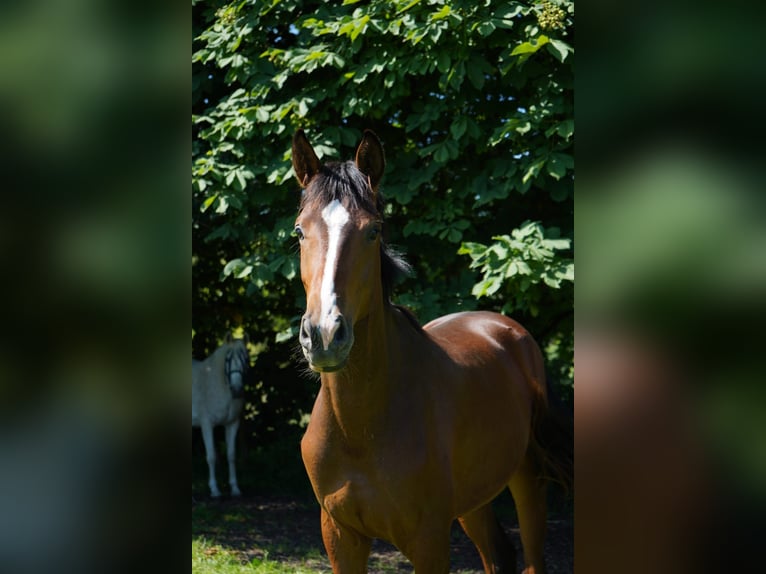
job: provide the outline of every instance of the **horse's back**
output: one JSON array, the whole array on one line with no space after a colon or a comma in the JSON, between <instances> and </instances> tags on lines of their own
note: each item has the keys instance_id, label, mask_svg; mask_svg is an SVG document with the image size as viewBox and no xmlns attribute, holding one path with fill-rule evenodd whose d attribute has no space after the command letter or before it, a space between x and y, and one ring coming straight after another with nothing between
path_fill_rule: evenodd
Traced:
<instances>
[{"instance_id":1,"label":"horse's back","mask_svg":"<svg viewBox=\"0 0 766 574\"><path fill-rule=\"evenodd\" d=\"M440 337L448 337L450 333L458 333L473 332L483 334L489 337L494 337L499 333L504 333L513 338L519 340L530 336L526 329L513 319L498 313L489 311L464 311L450 314L434 319L425 325L423 329L431 334Z\"/></svg>"},{"instance_id":2,"label":"horse's back","mask_svg":"<svg viewBox=\"0 0 766 574\"><path fill-rule=\"evenodd\" d=\"M541 385L544 393L544 368L539 347L528 331L516 321L501 314L487 311L468 311L455 313L437 318L425 325L424 329L435 342L457 363L463 365L484 364L489 356L507 357L523 368L525 376L532 378Z\"/></svg>"}]
</instances>

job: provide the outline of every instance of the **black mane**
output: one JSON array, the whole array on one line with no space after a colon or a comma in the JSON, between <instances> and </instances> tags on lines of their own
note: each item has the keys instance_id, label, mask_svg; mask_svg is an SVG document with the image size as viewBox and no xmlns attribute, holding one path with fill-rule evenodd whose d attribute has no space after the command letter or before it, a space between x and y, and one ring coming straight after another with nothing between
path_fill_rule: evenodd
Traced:
<instances>
[{"instance_id":1,"label":"black mane","mask_svg":"<svg viewBox=\"0 0 766 574\"><path fill-rule=\"evenodd\" d=\"M353 161L331 162L323 165L320 171L303 191L300 204L301 211L308 205L316 204L320 210L333 201L338 199L347 209L360 209L375 215L382 221L385 204L381 191L375 193L370 187L367 176L359 170ZM411 268L402 255L381 241L381 273L384 297L386 301L390 300L392 289L397 280L411 273Z\"/></svg>"}]
</instances>

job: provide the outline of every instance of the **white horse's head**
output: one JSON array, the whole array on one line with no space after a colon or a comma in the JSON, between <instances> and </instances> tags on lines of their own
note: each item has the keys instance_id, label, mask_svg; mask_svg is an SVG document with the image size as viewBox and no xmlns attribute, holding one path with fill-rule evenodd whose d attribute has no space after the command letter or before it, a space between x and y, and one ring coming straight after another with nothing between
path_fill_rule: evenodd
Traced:
<instances>
[{"instance_id":1,"label":"white horse's head","mask_svg":"<svg viewBox=\"0 0 766 574\"><path fill-rule=\"evenodd\" d=\"M248 337L246 333L244 339L237 339L233 338L232 334L228 333L226 338L225 375L232 393L233 397L237 398L243 396L244 386L244 377L250 365L249 354L247 349Z\"/></svg>"}]
</instances>

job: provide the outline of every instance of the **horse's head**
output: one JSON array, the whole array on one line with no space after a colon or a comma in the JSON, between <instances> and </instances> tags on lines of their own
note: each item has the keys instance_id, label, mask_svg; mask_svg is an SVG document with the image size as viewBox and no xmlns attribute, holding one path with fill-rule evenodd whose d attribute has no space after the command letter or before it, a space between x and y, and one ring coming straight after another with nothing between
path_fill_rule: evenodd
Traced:
<instances>
[{"instance_id":1,"label":"horse's head","mask_svg":"<svg viewBox=\"0 0 766 574\"><path fill-rule=\"evenodd\" d=\"M226 350L225 355L224 371L233 397L237 398L242 396L244 391L244 378L249 368L249 354L247 346L249 340L246 333L244 339L237 339L233 338L232 334L228 333L225 340L224 346Z\"/></svg>"},{"instance_id":2,"label":"horse's head","mask_svg":"<svg viewBox=\"0 0 766 574\"><path fill-rule=\"evenodd\" d=\"M301 250L301 275L307 298L307 309L301 321L299 340L310 367L319 372L337 371L345 365L354 342L354 326L366 318L372 305L382 300L381 258L390 257L383 246L381 237L382 219L382 202L379 197L378 188L385 166L384 153L380 142L373 132L366 130L353 162L321 164L302 130L293 137L292 159L296 176L304 191L295 227Z\"/></svg>"}]
</instances>

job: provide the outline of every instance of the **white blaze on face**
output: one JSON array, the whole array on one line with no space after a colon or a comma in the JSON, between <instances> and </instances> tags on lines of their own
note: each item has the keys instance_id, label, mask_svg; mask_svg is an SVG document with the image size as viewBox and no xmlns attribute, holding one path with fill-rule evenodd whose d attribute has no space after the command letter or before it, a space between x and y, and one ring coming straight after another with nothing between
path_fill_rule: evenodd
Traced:
<instances>
[{"instance_id":1,"label":"white blaze on face","mask_svg":"<svg viewBox=\"0 0 766 574\"><path fill-rule=\"evenodd\" d=\"M333 311L336 306L337 296L335 292L334 279L342 229L349 219L349 213L336 198L321 211L322 218L327 225L328 235L328 246L320 291L321 299L321 309L320 328L326 328L329 332L334 324L336 315Z\"/></svg>"}]
</instances>

